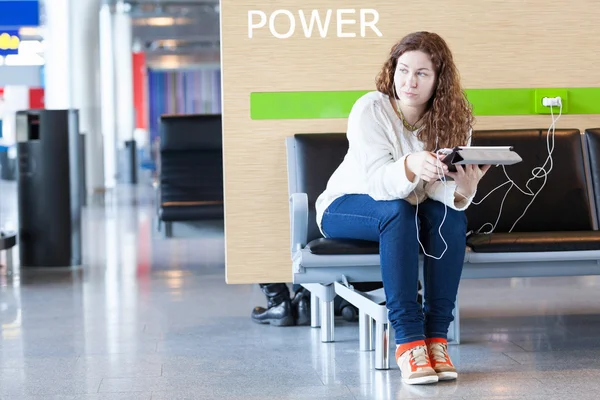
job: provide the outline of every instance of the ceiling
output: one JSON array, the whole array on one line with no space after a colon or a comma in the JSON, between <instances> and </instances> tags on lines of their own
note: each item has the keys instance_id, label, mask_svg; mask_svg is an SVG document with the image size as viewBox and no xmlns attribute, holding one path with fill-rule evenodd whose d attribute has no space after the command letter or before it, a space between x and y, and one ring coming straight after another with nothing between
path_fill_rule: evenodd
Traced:
<instances>
[{"instance_id":1,"label":"ceiling","mask_svg":"<svg viewBox=\"0 0 600 400\"><path fill-rule=\"evenodd\" d=\"M170 68L219 63L220 57L220 41L219 0L133 0L128 2L132 19L133 36L137 49L146 52L149 66Z\"/></svg>"},{"instance_id":2,"label":"ceiling","mask_svg":"<svg viewBox=\"0 0 600 400\"><path fill-rule=\"evenodd\" d=\"M148 66L157 69L171 69L194 68L208 66L212 68L220 64L220 17L219 0L100 0L105 4L114 5L124 2L132 17L132 32L135 51L145 51ZM34 29L21 32L23 40L42 40L38 29ZM52 0L42 0L40 4L42 18L45 14L45 3Z\"/></svg>"}]
</instances>

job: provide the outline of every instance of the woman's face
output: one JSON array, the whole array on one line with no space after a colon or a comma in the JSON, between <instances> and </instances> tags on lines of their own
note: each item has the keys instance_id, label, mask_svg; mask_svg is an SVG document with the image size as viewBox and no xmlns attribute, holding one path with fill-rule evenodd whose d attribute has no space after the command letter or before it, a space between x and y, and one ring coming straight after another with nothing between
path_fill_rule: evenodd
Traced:
<instances>
[{"instance_id":1,"label":"woman's face","mask_svg":"<svg viewBox=\"0 0 600 400\"><path fill-rule=\"evenodd\" d=\"M394 76L394 82L396 93L402 104L414 107L422 107L426 106L435 90L436 82L436 77L433 65L429 55L421 51L410 51L404 53L398 60L396 70Z\"/></svg>"}]
</instances>

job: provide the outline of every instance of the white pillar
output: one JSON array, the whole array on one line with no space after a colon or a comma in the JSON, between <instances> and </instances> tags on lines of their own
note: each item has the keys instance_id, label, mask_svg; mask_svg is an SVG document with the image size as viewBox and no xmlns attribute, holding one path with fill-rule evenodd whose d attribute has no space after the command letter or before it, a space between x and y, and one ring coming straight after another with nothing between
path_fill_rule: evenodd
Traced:
<instances>
[{"instance_id":1,"label":"white pillar","mask_svg":"<svg viewBox=\"0 0 600 400\"><path fill-rule=\"evenodd\" d=\"M130 6L119 0L116 5L114 20L114 50L116 94L117 138L117 149L121 148L124 141L133 139L135 127L135 121L133 81L133 50L132 27L131 17L129 13Z\"/></svg>"},{"instance_id":2,"label":"white pillar","mask_svg":"<svg viewBox=\"0 0 600 400\"><path fill-rule=\"evenodd\" d=\"M71 74L73 107L79 110L79 116L80 132L85 133L86 182L88 194L105 188L104 177L103 141L101 128L100 109L100 92L99 69L100 54L98 46L100 36L98 16L101 0L71 0L72 23L72 70Z\"/></svg>"},{"instance_id":3,"label":"white pillar","mask_svg":"<svg viewBox=\"0 0 600 400\"><path fill-rule=\"evenodd\" d=\"M100 57L98 48L99 38L99 20L98 15L101 0L52 0L50 7L46 7L45 46L44 50L45 64L45 108L50 109L66 109L71 108L79 110L79 131L85 134L86 183L88 194L105 188L104 177L104 167L100 112L100 98L101 86L98 78Z\"/></svg>"},{"instance_id":4,"label":"white pillar","mask_svg":"<svg viewBox=\"0 0 600 400\"><path fill-rule=\"evenodd\" d=\"M116 107L115 84L114 41L113 18L111 6L107 4L103 4L100 10L99 20L100 22L100 69L101 93L101 111L102 129L104 148L104 172L105 184L107 188L111 188L115 186L116 180L116 167L117 163L116 152L117 135L116 128Z\"/></svg>"},{"instance_id":5,"label":"white pillar","mask_svg":"<svg viewBox=\"0 0 600 400\"><path fill-rule=\"evenodd\" d=\"M51 6L45 8L46 14L46 23L44 36L45 78L45 107L48 109L67 109L72 107L72 70L71 65L73 53L72 52L72 38L71 29L72 17L71 13L70 0L53 0Z\"/></svg>"}]
</instances>

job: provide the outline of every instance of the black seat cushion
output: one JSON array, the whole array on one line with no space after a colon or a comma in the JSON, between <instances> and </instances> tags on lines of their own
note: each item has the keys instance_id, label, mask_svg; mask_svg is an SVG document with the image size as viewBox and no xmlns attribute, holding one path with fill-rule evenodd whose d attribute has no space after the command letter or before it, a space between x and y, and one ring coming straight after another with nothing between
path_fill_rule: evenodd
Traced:
<instances>
[{"instance_id":1,"label":"black seat cushion","mask_svg":"<svg viewBox=\"0 0 600 400\"><path fill-rule=\"evenodd\" d=\"M312 254L325 255L352 255L375 254L379 254L379 243L377 242L349 239L335 239L319 238L308 243L306 247Z\"/></svg>"},{"instance_id":2,"label":"black seat cushion","mask_svg":"<svg viewBox=\"0 0 600 400\"><path fill-rule=\"evenodd\" d=\"M3 232L2 236L0 236L0 250L7 250L15 246L17 242L17 234L14 232Z\"/></svg>"},{"instance_id":3,"label":"black seat cushion","mask_svg":"<svg viewBox=\"0 0 600 400\"><path fill-rule=\"evenodd\" d=\"M482 234L476 234L469 237L467 241L468 246L478 253L515 252L539 252L600 250L600 231L572 231L570 232L540 232L518 233L495 233L490 235Z\"/></svg>"},{"instance_id":4,"label":"black seat cushion","mask_svg":"<svg viewBox=\"0 0 600 400\"><path fill-rule=\"evenodd\" d=\"M544 232L585 231L593 229L593 219L588 192L588 184L585 171L584 157L580 131L575 129L556 129L555 134L555 145L553 155L553 168L549 174L545 185L523 217L511 232ZM473 145L484 146L514 146L515 151L524 159L521 163L505 167L508 175L521 189L526 190L526 183L532 176L532 170L543 165L547 157L547 129L538 130L495 130L473 131ZM466 212L469 223L469 230L477 231L486 223L495 223L499 213L502 200L511 184L507 184L494 192L479 205L471 204ZM494 231L498 233L505 233L509 231L517 219L522 215L532 198L521 192L514 186L506 198L500 219ZM491 168L480 182L475 200L477 203L494 189L508 180L500 166ZM541 186L544 179L536 179L529 184L535 194ZM481 232L489 231L492 226L488 224Z\"/></svg>"}]
</instances>

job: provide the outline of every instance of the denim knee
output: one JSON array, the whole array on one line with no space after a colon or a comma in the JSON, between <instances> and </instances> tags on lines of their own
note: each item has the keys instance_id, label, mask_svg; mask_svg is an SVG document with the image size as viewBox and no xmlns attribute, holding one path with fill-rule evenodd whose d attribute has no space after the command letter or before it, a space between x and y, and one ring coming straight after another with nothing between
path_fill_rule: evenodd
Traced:
<instances>
[{"instance_id":1,"label":"denim knee","mask_svg":"<svg viewBox=\"0 0 600 400\"><path fill-rule=\"evenodd\" d=\"M432 228L438 228L442 222L444 222L443 231L450 231L458 234L461 233L465 234L467 227L467 218L465 212L453 209L438 201L428 200L427 208L424 217Z\"/></svg>"},{"instance_id":2,"label":"denim knee","mask_svg":"<svg viewBox=\"0 0 600 400\"><path fill-rule=\"evenodd\" d=\"M414 224L415 208L410 203L402 199L397 200L387 201L385 203L385 216L382 220L381 230L384 230L389 224L394 223L409 221Z\"/></svg>"}]
</instances>

